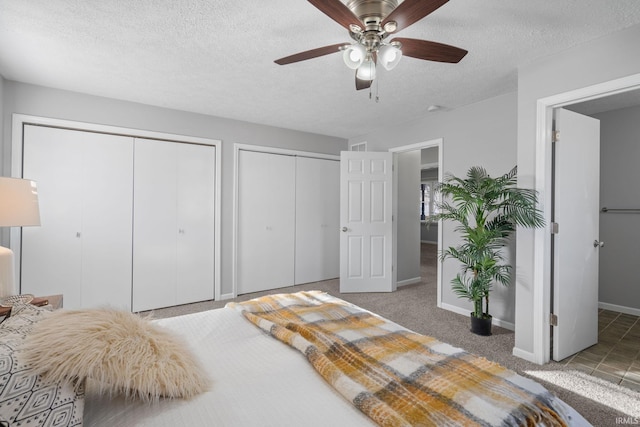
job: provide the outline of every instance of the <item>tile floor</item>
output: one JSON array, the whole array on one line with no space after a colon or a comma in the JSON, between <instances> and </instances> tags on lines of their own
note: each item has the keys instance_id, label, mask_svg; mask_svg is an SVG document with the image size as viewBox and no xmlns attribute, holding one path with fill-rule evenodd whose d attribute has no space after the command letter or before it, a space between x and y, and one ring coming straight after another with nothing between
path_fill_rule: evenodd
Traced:
<instances>
[{"instance_id":1,"label":"tile floor","mask_svg":"<svg viewBox=\"0 0 640 427\"><path fill-rule=\"evenodd\" d=\"M577 354L566 359L567 367L584 372L632 389L640 391L640 317L601 309L599 313L599 339L598 344L588 348Z\"/></svg>"}]
</instances>

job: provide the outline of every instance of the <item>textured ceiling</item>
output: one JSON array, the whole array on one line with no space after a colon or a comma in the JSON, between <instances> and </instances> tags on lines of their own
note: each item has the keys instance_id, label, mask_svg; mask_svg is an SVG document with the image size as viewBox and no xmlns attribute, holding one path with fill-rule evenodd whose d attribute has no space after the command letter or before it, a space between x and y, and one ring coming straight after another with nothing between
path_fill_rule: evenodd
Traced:
<instances>
[{"instance_id":1,"label":"textured ceiling","mask_svg":"<svg viewBox=\"0 0 640 427\"><path fill-rule=\"evenodd\" d=\"M430 104L450 109L516 90L517 66L640 22L640 0L452 0L424 19L397 34L401 37L420 38L458 46L470 52L459 64L442 64L405 57L393 71L378 70L379 80L372 87L372 100L368 90L355 91L353 71L344 66L339 53L285 66L275 65L274 59L322 46L350 41L347 31L305 0L135 0L0 0L0 74L6 79L251 122L346 138L365 134L383 126L416 120L425 115Z\"/></svg>"}]
</instances>

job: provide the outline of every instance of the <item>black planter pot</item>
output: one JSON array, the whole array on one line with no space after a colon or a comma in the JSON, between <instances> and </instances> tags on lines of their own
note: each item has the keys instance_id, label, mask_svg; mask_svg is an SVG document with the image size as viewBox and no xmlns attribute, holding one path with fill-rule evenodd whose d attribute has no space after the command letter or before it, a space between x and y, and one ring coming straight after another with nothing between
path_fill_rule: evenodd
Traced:
<instances>
[{"instance_id":1,"label":"black planter pot","mask_svg":"<svg viewBox=\"0 0 640 427\"><path fill-rule=\"evenodd\" d=\"M472 314L470 315L471 323L471 332L478 335L485 336L490 336L491 334L492 316L488 316L487 318L480 318L476 317Z\"/></svg>"}]
</instances>

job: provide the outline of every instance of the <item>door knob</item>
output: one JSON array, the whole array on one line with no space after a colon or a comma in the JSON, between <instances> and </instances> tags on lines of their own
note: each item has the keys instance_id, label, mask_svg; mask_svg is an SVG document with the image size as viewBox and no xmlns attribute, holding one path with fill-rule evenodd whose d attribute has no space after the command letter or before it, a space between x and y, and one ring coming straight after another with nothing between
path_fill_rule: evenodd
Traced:
<instances>
[{"instance_id":1,"label":"door knob","mask_svg":"<svg viewBox=\"0 0 640 427\"><path fill-rule=\"evenodd\" d=\"M594 240L594 244L593 242L594 247L604 247L605 243L602 241Z\"/></svg>"},{"instance_id":2,"label":"door knob","mask_svg":"<svg viewBox=\"0 0 640 427\"><path fill-rule=\"evenodd\" d=\"M343 232L347 232L348 230L348 228L346 227L342 227L341 231Z\"/></svg>"}]
</instances>

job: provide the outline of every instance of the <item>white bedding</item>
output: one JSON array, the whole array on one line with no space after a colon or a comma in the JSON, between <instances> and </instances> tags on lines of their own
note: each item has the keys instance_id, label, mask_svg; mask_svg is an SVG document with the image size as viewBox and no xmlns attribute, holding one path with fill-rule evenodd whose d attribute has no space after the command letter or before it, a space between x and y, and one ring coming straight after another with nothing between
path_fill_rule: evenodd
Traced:
<instances>
[{"instance_id":1,"label":"white bedding","mask_svg":"<svg viewBox=\"0 0 640 427\"><path fill-rule=\"evenodd\" d=\"M157 320L158 324L174 330L189 342L193 350L210 372L212 387L210 391L191 400L164 400L157 404L146 404L126 401L120 397L111 399L96 394L88 383L85 405L84 424L89 427L150 426L158 427L199 426L369 426L374 425L367 417L347 402L320 377L299 352L268 336L248 321L238 312L229 307L177 317Z\"/></svg>"},{"instance_id":2,"label":"white bedding","mask_svg":"<svg viewBox=\"0 0 640 427\"><path fill-rule=\"evenodd\" d=\"M198 426L296 426L345 426L354 427L375 425L372 421L349 403L330 386L321 377L298 351L267 335L231 307L171 318L157 320L158 324L173 330L184 338L209 371L213 383L210 391L191 400L162 400L154 405L128 401L121 397L113 398L98 395L88 383L85 405L84 425L88 427L151 426L157 427ZM569 406L574 426L586 426L591 425Z\"/></svg>"}]
</instances>

